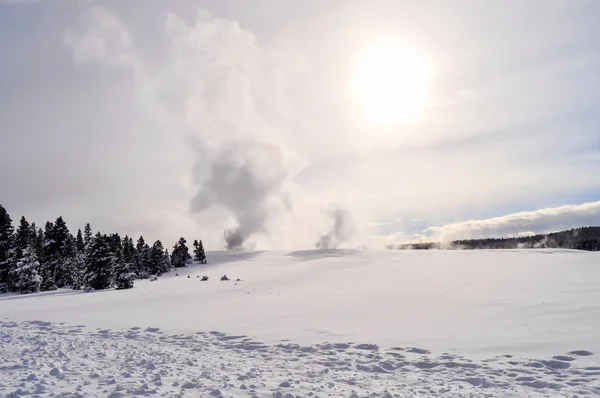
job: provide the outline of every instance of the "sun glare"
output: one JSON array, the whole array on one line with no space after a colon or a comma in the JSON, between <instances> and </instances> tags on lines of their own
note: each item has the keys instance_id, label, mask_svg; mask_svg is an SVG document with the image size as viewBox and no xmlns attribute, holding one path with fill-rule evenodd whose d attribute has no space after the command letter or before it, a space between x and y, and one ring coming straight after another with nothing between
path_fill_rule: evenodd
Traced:
<instances>
[{"instance_id":1,"label":"sun glare","mask_svg":"<svg viewBox=\"0 0 600 398\"><path fill-rule=\"evenodd\" d=\"M363 109L365 121L370 124L387 126L410 121L417 117L427 104L431 75L428 65L415 53L398 45L388 44L382 44L373 47L360 57L355 66L353 77L353 95Z\"/></svg>"}]
</instances>

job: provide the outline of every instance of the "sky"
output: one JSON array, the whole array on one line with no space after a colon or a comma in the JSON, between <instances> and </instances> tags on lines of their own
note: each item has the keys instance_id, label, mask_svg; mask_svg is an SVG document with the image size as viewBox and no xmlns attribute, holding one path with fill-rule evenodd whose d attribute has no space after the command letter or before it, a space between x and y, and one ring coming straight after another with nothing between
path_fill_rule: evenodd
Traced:
<instances>
[{"instance_id":1,"label":"sky","mask_svg":"<svg viewBox=\"0 0 600 398\"><path fill-rule=\"evenodd\" d=\"M0 0L0 202L16 221L23 215L39 224L62 215L73 232L89 222L93 229L173 242L179 237L204 240L206 248L283 249L321 247L324 241L335 247L374 247L414 240L513 236L600 224L600 113L596 112L600 97L600 3L594 0L560 1L341 1L132 0L128 1Z\"/></svg>"}]
</instances>

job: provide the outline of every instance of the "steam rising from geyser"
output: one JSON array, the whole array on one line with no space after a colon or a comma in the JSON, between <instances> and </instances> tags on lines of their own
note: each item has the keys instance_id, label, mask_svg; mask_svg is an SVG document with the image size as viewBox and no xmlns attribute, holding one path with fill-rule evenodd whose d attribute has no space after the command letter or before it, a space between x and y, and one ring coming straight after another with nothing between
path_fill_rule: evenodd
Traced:
<instances>
[{"instance_id":1,"label":"steam rising from geyser","mask_svg":"<svg viewBox=\"0 0 600 398\"><path fill-rule=\"evenodd\" d=\"M82 17L80 29L68 28L64 40L71 47L75 63L98 62L127 69L132 72L142 106L166 126L168 131L178 131L192 144L196 161L192 172L194 185L198 188L191 204L192 211L201 212L219 208L228 210L237 226L224 231L227 250L247 248L248 238L256 233L268 233L268 223L274 219L281 208L290 209L289 200L285 193L287 182L302 168L303 160L286 147L286 139L295 123L291 93L296 76L304 73L302 56L293 52L261 47L252 32L243 28L235 21L215 17L204 10L199 10L196 19L190 23L171 13L165 20L166 52L164 63L144 58L126 25L110 12L102 7L91 7Z\"/></svg>"},{"instance_id":2,"label":"steam rising from geyser","mask_svg":"<svg viewBox=\"0 0 600 398\"><path fill-rule=\"evenodd\" d=\"M330 207L327 213L329 217L331 217L333 221L331 228L328 232L320 236L319 240L316 243L316 247L320 249L328 249L333 248L350 238L355 231L355 228L349 211L337 205Z\"/></svg>"},{"instance_id":3,"label":"steam rising from geyser","mask_svg":"<svg viewBox=\"0 0 600 398\"><path fill-rule=\"evenodd\" d=\"M287 198L283 191L283 185L291 174L291 166L279 145L256 141L251 139L245 139L228 142L215 147L206 148L193 170L194 180L200 188L192 200L192 211L202 212L212 207L221 207L227 209L234 216L237 226L223 231L227 250L241 250L251 235L266 231L270 215L287 206Z\"/></svg>"}]
</instances>

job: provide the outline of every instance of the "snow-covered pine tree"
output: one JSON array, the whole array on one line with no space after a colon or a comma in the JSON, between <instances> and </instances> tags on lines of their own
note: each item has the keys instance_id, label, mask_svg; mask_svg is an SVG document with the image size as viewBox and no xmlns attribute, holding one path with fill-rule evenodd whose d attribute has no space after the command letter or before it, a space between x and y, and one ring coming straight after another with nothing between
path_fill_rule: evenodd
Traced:
<instances>
[{"instance_id":1,"label":"snow-covered pine tree","mask_svg":"<svg viewBox=\"0 0 600 398\"><path fill-rule=\"evenodd\" d=\"M16 265L12 271L12 278L14 286L14 290L22 294L39 292L41 284L41 278L38 272L39 265L35 251L31 246L28 246L22 250L22 256L17 260Z\"/></svg>"},{"instance_id":2,"label":"snow-covered pine tree","mask_svg":"<svg viewBox=\"0 0 600 398\"><path fill-rule=\"evenodd\" d=\"M40 227L34 235L34 239L33 248L35 249L36 255L40 264L43 264L44 258L43 246L44 240L44 236L43 229L41 228ZM34 225L36 224L32 224L32 226Z\"/></svg>"},{"instance_id":3,"label":"snow-covered pine tree","mask_svg":"<svg viewBox=\"0 0 600 398\"><path fill-rule=\"evenodd\" d=\"M34 221L30 225L30 243L37 257L39 263L40 262L41 264L41 257L43 238L38 237L38 229Z\"/></svg>"},{"instance_id":4,"label":"snow-covered pine tree","mask_svg":"<svg viewBox=\"0 0 600 398\"><path fill-rule=\"evenodd\" d=\"M194 260L199 262L202 264L206 264L206 256L202 241L202 240L197 241L196 239L194 242Z\"/></svg>"},{"instance_id":5,"label":"snow-covered pine tree","mask_svg":"<svg viewBox=\"0 0 600 398\"><path fill-rule=\"evenodd\" d=\"M84 245L86 246L90 244L92 239L93 239L93 233L91 227L89 223L87 223L84 229L83 238Z\"/></svg>"},{"instance_id":6,"label":"snow-covered pine tree","mask_svg":"<svg viewBox=\"0 0 600 398\"><path fill-rule=\"evenodd\" d=\"M118 233L114 233L109 236L109 242L111 249L111 253L112 251L115 255L118 251L122 253L123 246L122 248L122 240L119 234Z\"/></svg>"},{"instance_id":7,"label":"snow-covered pine tree","mask_svg":"<svg viewBox=\"0 0 600 398\"><path fill-rule=\"evenodd\" d=\"M55 249L55 242L53 234L54 224L50 221L46 222L43 234L43 241L42 245L44 256L43 262L41 262L40 271L42 281L41 290L45 291L56 290L57 288L54 278L56 265L54 249Z\"/></svg>"},{"instance_id":8,"label":"snow-covered pine tree","mask_svg":"<svg viewBox=\"0 0 600 398\"><path fill-rule=\"evenodd\" d=\"M75 284L79 266L77 256L78 253L76 240L70 233L62 244L60 250L60 263L57 267L57 270L60 270L55 277L55 281L59 287L73 287Z\"/></svg>"},{"instance_id":9,"label":"snow-covered pine tree","mask_svg":"<svg viewBox=\"0 0 600 398\"><path fill-rule=\"evenodd\" d=\"M169 253L167 249L165 249L165 251L163 255L163 266L166 271L164 272L166 272L170 271L172 267L171 260Z\"/></svg>"},{"instance_id":10,"label":"snow-covered pine tree","mask_svg":"<svg viewBox=\"0 0 600 398\"><path fill-rule=\"evenodd\" d=\"M14 240L16 258L18 259L22 258L25 250L29 247L32 240L31 237L31 228L29 223L23 215L20 220L19 226L15 234L15 242Z\"/></svg>"},{"instance_id":11,"label":"snow-covered pine tree","mask_svg":"<svg viewBox=\"0 0 600 398\"><path fill-rule=\"evenodd\" d=\"M127 263L132 265L134 263L135 247L134 247L132 239L130 238L126 235L123 239L123 244L122 242L123 250L123 260Z\"/></svg>"},{"instance_id":12,"label":"snow-covered pine tree","mask_svg":"<svg viewBox=\"0 0 600 398\"><path fill-rule=\"evenodd\" d=\"M144 279L148 278L150 274L149 265L150 250L148 245L147 245L142 235L136 242L136 250L134 256L134 271L138 278Z\"/></svg>"},{"instance_id":13,"label":"snow-covered pine tree","mask_svg":"<svg viewBox=\"0 0 600 398\"><path fill-rule=\"evenodd\" d=\"M76 243L77 249L79 253L83 252L83 251L85 247L85 243L83 237L83 235L81 229L78 229L76 237Z\"/></svg>"},{"instance_id":14,"label":"snow-covered pine tree","mask_svg":"<svg viewBox=\"0 0 600 398\"><path fill-rule=\"evenodd\" d=\"M80 252L78 251L76 255L75 260L72 278L72 286L73 290L79 290L83 289L85 284L86 266L85 257L86 259L85 251Z\"/></svg>"},{"instance_id":15,"label":"snow-covered pine tree","mask_svg":"<svg viewBox=\"0 0 600 398\"><path fill-rule=\"evenodd\" d=\"M186 242L185 238L181 237L174 247L171 256L171 264L176 268L185 267L187 263L191 260L191 256L190 256L188 247L186 246Z\"/></svg>"},{"instance_id":16,"label":"snow-covered pine tree","mask_svg":"<svg viewBox=\"0 0 600 398\"><path fill-rule=\"evenodd\" d=\"M51 232L50 244L45 248L47 249L46 260L53 272L53 278L54 282L58 288L67 287L72 285L71 273L75 263L75 255L76 253L75 240L70 233L66 224L62 217L58 217L55 222Z\"/></svg>"},{"instance_id":17,"label":"snow-covered pine tree","mask_svg":"<svg viewBox=\"0 0 600 398\"><path fill-rule=\"evenodd\" d=\"M113 273L113 282L116 289L126 289L133 288L136 275L131 269L131 265L125 262L123 256L122 251L118 250L117 252L113 254L113 260L114 264Z\"/></svg>"},{"instance_id":18,"label":"snow-covered pine tree","mask_svg":"<svg viewBox=\"0 0 600 398\"><path fill-rule=\"evenodd\" d=\"M108 237L98 232L91 241L86 258L86 273L84 279L84 286L87 288L92 288L95 290L100 290L110 288L113 274L113 256L111 252Z\"/></svg>"},{"instance_id":19,"label":"snow-covered pine tree","mask_svg":"<svg viewBox=\"0 0 600 398\"><path fill-rule=\"evenodd\" d=\"M153 245L150 250L149 261L149 270L150 274L159 276L168 271L164 269L164 261L163 257L164 253L164 248L160 240L157 240Z\"/></svg>"},{"instance_id":20,"label":"snow-covered pine tree","mask_svg":"<svg viewBox=\"0 0 600 398\"><path fill-rule=\"evenodd\" d=\"M4 207L0 204L0 292L8 291L10 283L10 276L11 263L13 259L14 249L14 228L12 224L12 219Z\"/></svg>"}]
</instances>

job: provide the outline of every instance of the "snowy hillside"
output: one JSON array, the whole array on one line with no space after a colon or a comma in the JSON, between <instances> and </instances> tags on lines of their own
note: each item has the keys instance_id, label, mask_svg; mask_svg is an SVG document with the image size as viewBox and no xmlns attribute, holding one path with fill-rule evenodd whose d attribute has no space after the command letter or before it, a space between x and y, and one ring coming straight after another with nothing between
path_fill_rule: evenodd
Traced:
<instances>
[{"instance_id":1,"label":"snowy hillside","mask_svg":"<svg viewBox=\"0 0 600 398\"><path fill-rule=\"evenodd\" d=\"M26 393L45 397L52 393L94 396L166 395L255 397L286 396L465 396L567 396L600 394L600 258L597 253L551 250L503 251L368 251L332 250L320 251L233 253L208 253L209 264L191 266L163 276L157 281L136 281L135 289L86 293L64 290L28 295L0 295L0 396ZM202 275L210 276L208 282L199 281ZM219 281L224 273L232 280Z\"/></svg>"}]
</instances>

